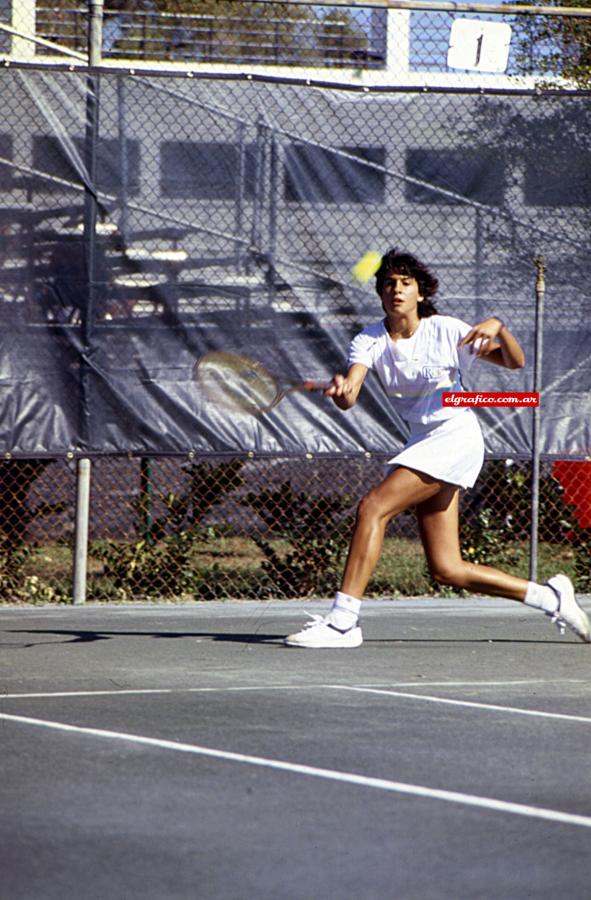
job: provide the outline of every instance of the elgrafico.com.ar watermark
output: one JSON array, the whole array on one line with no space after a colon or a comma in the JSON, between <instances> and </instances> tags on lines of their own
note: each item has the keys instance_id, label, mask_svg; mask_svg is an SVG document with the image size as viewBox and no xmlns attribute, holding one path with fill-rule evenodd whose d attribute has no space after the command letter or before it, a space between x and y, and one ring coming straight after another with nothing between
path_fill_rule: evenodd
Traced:
<instances>
[{"instance_id":1,"label":"elgrafico.com.ar watermark","mask_svg":"<svg viewBox=\"0 0 591 900\"><path fill-rule=\"evenodd\" d=\"M484 407L493 406L509 408L522 407L539 407L539 392L443 392L442 397L443 406L453 406Z\"/></svg>"}]
</instances>

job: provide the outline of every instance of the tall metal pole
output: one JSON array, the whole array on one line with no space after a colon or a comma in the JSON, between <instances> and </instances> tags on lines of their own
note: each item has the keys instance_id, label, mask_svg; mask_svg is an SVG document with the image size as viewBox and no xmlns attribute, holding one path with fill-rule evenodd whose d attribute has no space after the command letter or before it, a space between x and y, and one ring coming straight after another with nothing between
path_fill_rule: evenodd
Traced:
<instances>
[{"instance_id":1,"label":"tall metal pole","mask_svg":"<svg viewBox=\"0 0 591 900\"><path fill-rule=\"evenodd\" d=\"M532 437L532 472L530 557L529 578L532 582L537 580L538 556L539 499L540 461L540 440L541 406L533 408ZM535 344L533 390L541 395L542 379L544 305L545 289L545 262L544 257L540 256L534 259L536 274Z\"/></svg>"},{"instance_id":2,"label":"tall metal pole","mask_svg":"<svg viewBox=\"0 0 591 900\"><path fill-rule=\"evenodd\" d=\"M277 229L279 186L279 148L276 135L272 132L270 140L270 150L269 169L270 185L268 225L269 229L268 240L268 255L270 272L269 301L271 304L275 298L276 285L277 281L276 268L277 242Z\"/></svg>"},{"instance_id":3,"label":"tall metal pole","mask_svg":"<svg viewBox=\"0 0 591 900\"><path fill-rule=\"evenodd\" d=\"M88 0L89 17L88 44L89 71L87 78L86 119L86 147L87 185L85 192L84 217L84 254L87 276L87 290L82 318L83 357L81 363L82 434L84 443L88 443L90 439L88 400L89 370L87 360L91 347L96 285L96 222L97 216L96 171L99 107L99 78L94 70L101 60L103 0ZM86 600L87 567L91 464L89 459L78 459L76 474L76 510L74 544L73 599L74 604L83 604Z\"/></svg>"},{"instance_id":4,"label":"tall metal pole","mask_svg":"<svg viewBox=\"0 0 591 900\"><path fill-rule=\"evenodd\" d=\"M241 240L243 232L244 215L246 195L247 159L246 130L246 124L243 122L238 122L237 128L238 158L238 172L236 198L235 221L235 233L238 239L236 242L234 251L235 255L236 265L239 266L241 261L242 247Z\"/></svg>"},{"instance_id":5,"label":"tall metal pole","mask_svg":"<svg viewBox=\"0 0 591 900\"><path fill-rule=\"evenodd\" d=\"M89 17L88 40L88 51L89 69L87 79L86 106L86 126L85 161L87 169L87 176L85 192L84 223L84 241L87 270L87 280L88 294L85 314L83 320L85 346L90 342L92 327L96 286L96 225L98 205L96 177L97 173L97 152L99 121L99 98L100 80L95 70L101 61L103 0L88 0Z\"/></svg>"},{"instance_id":6,"label":"tall metal pole","mask_svg":"<svg viewBox=\"0 0 591 900\"><path fill-rule=\"evenodd\" d=\"M129 182L129 160L126 121L127 117L126 90L123 76L118 76L117 82L119 148L119 157L121 177L120 186L120 197L121 209L119 229L123 237L123 241L127 246L129 225L128 204Z\"/></svg>"}]
</instances>

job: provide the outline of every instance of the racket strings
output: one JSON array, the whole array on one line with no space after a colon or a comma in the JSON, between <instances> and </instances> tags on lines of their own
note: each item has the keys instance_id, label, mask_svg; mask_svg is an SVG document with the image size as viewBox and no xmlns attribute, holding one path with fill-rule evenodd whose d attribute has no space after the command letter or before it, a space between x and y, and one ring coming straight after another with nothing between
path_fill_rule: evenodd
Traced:
<instances>
[{"instance_id":1,"label":"racket strings","mask_svg":"<svg viewBox=\"0 0 591 900\"><path fill-rule=\"evenodd\" d=\"M233 410L251 412L263 412L269 409L275 404L279 391L278 380L260 364L234 355L220 353L210 355L199 362L195 371L195 376L205 396L209 401Z\"/></svg>"}]
</instances>

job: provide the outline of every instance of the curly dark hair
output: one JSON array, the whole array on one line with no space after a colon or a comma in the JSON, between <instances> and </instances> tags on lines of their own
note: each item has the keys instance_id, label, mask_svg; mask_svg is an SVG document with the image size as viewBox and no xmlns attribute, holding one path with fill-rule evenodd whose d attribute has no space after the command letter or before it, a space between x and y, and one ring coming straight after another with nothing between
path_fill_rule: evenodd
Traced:
<instances>
[{"instance_id":1,"label":"curly dark hair","mask_svg":"<svg viewBox=\"0 0 591 900\"><path fill-rule=\"evenodd\" d=\"M412 254L402 251L397 248L392 248L383 255L380 265L376 273L376 291L381 299L385 280L387 275L393 273L408 275L416 279L423 300L418 307L419 318L428 317L438 312L431 298L436 294L439 284L438 280L425 265Z\"/></svg>"}]
</instances>

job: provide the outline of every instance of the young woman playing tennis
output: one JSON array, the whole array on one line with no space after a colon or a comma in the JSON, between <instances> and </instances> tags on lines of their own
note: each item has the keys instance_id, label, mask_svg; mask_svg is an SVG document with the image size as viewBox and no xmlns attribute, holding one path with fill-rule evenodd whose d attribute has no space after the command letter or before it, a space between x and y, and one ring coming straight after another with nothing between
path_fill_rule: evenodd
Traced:
<instances>
[{"instance_id":1,"label":"young woman playing tennis","mask_svg":"<svg viewBox=\"0 0 591 900\"><path fill-rule=\"evenodd\" d=\"M362 644L362 633L358 622L361 600L380 553L387 524L396 514L416 506L420 535L432 577L438 583L466 589L472 593L503 597L525 603L548 614L563 632L566 626L584 641L591 642L589 620L575 600L573 586L565 575L556 575L543 585L529 582L494 568L464 561L459 550L459 490L474 485L484 460L483 438L476 414L466 407L442 406L443 391L463 391L461 377L477 358L515 370L525 365L522 347L501 320L493 316L472 326L456 318L438 314L432 300L439 282L415 256L393 249L384 255L376 275L376 287L386 318L364 329L350 344L347 375L335 375L326 393L340 409L347 410L354 406L369 368L375 370L387 394L410 428L410 439L402 451L389 461L389 475L361 500L342 582L329 614L314 617L302 630L285 638L286 645L307 648L352 648Z\"/></svg>"}]
</instances>

